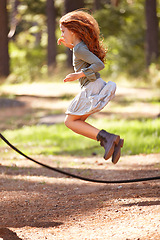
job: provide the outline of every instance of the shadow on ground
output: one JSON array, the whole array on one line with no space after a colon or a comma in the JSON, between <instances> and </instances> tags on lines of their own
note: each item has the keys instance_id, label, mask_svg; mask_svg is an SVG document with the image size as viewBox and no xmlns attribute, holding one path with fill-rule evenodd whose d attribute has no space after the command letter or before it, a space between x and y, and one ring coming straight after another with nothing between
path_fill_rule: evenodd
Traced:
<instances>
[{"instance_id":1,"label":"shadow on ground","mask_svg":"<svg viewBox=\"0 0 160 240\"><path fill-rule=\"evenodd\" d=\"M74 219L78 216L84 215L85 216L97 209L103 208L104 204L107 204L112 207L117 199L122 199L153 198L157 198L159 195L159 182L157 181L133 183L131 184L104 184L90 183L66 177L63 175L49 171L43 168L25 167L14 167L4 166L0 165L0 179L1 183L0 188L0 232L1 236L5 231L9 235L13 236L12 240L19 239L15 233L6 228L18 228L28 226L42 228L57 227L72 219ZM158 175L159 171L157 169L129 170L121 169L117 170L91 169L83 169L65 168L62 170L73 172L76 174L80 173L87 177L97 178L111 180L129 179L143 177L150 177ZM139 203L138 207L152 204L159 205L160 203L158 200L152 201L144 200ZM121 203L121 207L131 207L137 204L137 201L128 204Z\"/></svg>"}]
</instances>

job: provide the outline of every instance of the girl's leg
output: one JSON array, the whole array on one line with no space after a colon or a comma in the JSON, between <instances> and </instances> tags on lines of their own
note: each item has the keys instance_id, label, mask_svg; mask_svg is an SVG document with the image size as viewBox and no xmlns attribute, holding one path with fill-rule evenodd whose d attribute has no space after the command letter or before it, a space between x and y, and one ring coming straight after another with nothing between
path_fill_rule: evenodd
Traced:
<instances>
[{"instance_id":1,"label":"girl's leg","mask_svg":"<svg viewBox=\"0 0 160 240\"><path fill-rule=\"evenodd\" d=\"M90 116L88 115L79 116L77 115L66 115L65 121L65 125L73 131L77 133L92 139L97 140L97 136L100 131L100 130L89 124L84 121Z\"/></svg>"},{"instance_id":2,"label":"girl's leg","mask_svg":"<svg viewBox=\"0 0 160 240\"><path fill-rule=\"evenodd\" d=\"M109 133L104 130L101 130L101 131L93 126L85 122L89 115L78 116L76 115L67 115L65 119L65 125L73 131L77 133L92 139L100 141L100 145L104 147L105 151L104 157L105 159L106 160L111 157L111 156L114 152L115 145L117 145L120 139L120 136L112 134Z\"/></svg>"}]
</instances>

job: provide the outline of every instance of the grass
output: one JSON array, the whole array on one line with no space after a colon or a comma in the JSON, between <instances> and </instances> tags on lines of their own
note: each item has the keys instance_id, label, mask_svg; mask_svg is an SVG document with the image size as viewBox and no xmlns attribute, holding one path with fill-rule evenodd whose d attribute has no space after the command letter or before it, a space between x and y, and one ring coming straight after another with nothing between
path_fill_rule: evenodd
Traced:
<instances>
[{"instance_id":1,"label":"grass","mask_svg":"<svg viewBox=\"0 0 160 240\"><path fill-rule=\"evenodd\" d=\"M104 152L103 148L100 147L99 143L74 133L65 127L63 123L50 126L38 125L40 116L46 116L50 114L61 113L62 109L47 109L44 104L41 109L37 108L32 108L21 116L12 116L5 120L5 128L3 125L1 129L16 129L14 130L7 130L1 133L8 138L9 142L10 141L27 154L32 155L36 154L47 155L81 156L84 157L95 155L102 156ZM103 128L110 132L118 134L126 140L123 148L122 154L127 155L156 153L160 152L160 118L154 119L136 119L134 118L119 120L116 114L114 119L110 120L103 118L97 120L90 118L89 122L100 129ZM46 84L42 83L42 92L38 88L39 83L29 84L19 84L10 85L6 84L1 86L0 87L2 93L0 95L6 97L13 98L15 91L17 94L17 89L21 94L27 92L31 93L32 88L38 90L38 95L46 91L49 96L53 94L49 82ZM159 105L159 95L154 95L152 91L150 98L142 98L135 97L134 100L132 95L127 97L121 95L116 102L112 102L112 111L114 112L122 110L127 111L122 108L136 102L141 102L150 103L150 108L155 105ZM73 99L72 91L69 95L67 91L58 92L52 96L58 97L60 101ZM0 142L0 146L7 146L1 140ZM59 82L56 87L59 91ZM12 91L10 92L10 86ZM26 124L29 126L24 126ZM10 154L6 152L5 154Z\"/></svg>"},{"instance_id":2,"label":"grass","mask_svg":"<svg viewBox=\"0 0 160 240\"><path fill-rule=\"evenodd\" d=\"M104 151L97 142L76 134L71 131L64 126L64 124L55 124L57 125L49 126L42 125L38 126L26 126L20 129L16 130L7 130L2 133L12 143L27 154L55 155L80 156L84 157L94 155L102 156ZM116 134L120 134L125 140L122 155L128 155L156 153L160 152L160 119L150 120L120 120L122 121L115 120L111 121L103 119L95 120L90 119L90 123L97 127L101 129L102 127L108 131ZM6 145L0 140L0 146Z\"/></svg>"}]
</instances>

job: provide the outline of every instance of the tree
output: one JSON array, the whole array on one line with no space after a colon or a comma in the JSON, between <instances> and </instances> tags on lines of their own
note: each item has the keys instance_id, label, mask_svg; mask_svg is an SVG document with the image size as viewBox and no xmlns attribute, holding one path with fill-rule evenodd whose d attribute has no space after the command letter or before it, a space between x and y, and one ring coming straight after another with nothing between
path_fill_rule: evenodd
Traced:
<instances>
[{"instance_id":1,"label":"tree","mask_svg":"<svg viewBox=\"0 0 160 240\"><path fill-rule=\"evenodd\" d=\"M158 20L156 12L156 0L146 0L145 3L146 24L146 62L148 67L151 63L152 62L158 58Z\"/></svg>"},{"instance_id":2,"label":"tree","mask_svg":"<svg viewBox=\"0 0 160 240\"><path fill-rule=\"evenodd\" d=\"M9 75L9 62L8 45L8 18L6 4L7 4L7 0L1 0L0 3L0 77L5 77Z\"/></svg>"},{"instance_id":3,"label":"tree","mask_svg":"<svg viewBox=\"0 0 160 240\"><path fill-rule=\"evenodd\" d=\"M94 0L94 9L97 10L101 9L101 0Z\"/></svg>"},{"instance_id":4,"label":"tree","mask_svg":"<svg viewBox=\"0 0 160 240\"><path fill-rule=\"evenodd\" d=\"M119 4L120 0L111 0L111 3L112 5L117 7Z\"/></svg>"},{"instance_id":5,"label":"tree","mask_svg":"<svg viewBox=\"0 0 160 240\"><path fill-rule=\"evenodd\" d=\"M55 34L56 24L56 13L54 4L54 0L47 0L47 19L48 37L48 43L47 47L48 59L48 72L50 75L53 71L56 63L56 38Z\"/></svg>"}]
</instances>

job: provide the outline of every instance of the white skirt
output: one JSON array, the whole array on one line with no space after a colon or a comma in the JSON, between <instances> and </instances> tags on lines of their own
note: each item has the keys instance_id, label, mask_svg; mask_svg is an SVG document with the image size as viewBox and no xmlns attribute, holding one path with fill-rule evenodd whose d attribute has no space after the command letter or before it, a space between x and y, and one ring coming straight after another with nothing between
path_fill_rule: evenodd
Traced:
<instances>
[{"instance_id":1,"label":"white skirt","mask_svg":"<svg viewBox=\"0 0 160 240\"><path fill-rule=\"evenodd\" d=\"M110 81L107 83L101 78L99 78L95 81L90 83L83 87L82 88L80 93L73 99L66 112L66 114L77 115L86 115L94 113L99 111L105 107L108 103L115 95L116 88L116 84L115 83Z\"/></svg>"}]
</instances>

